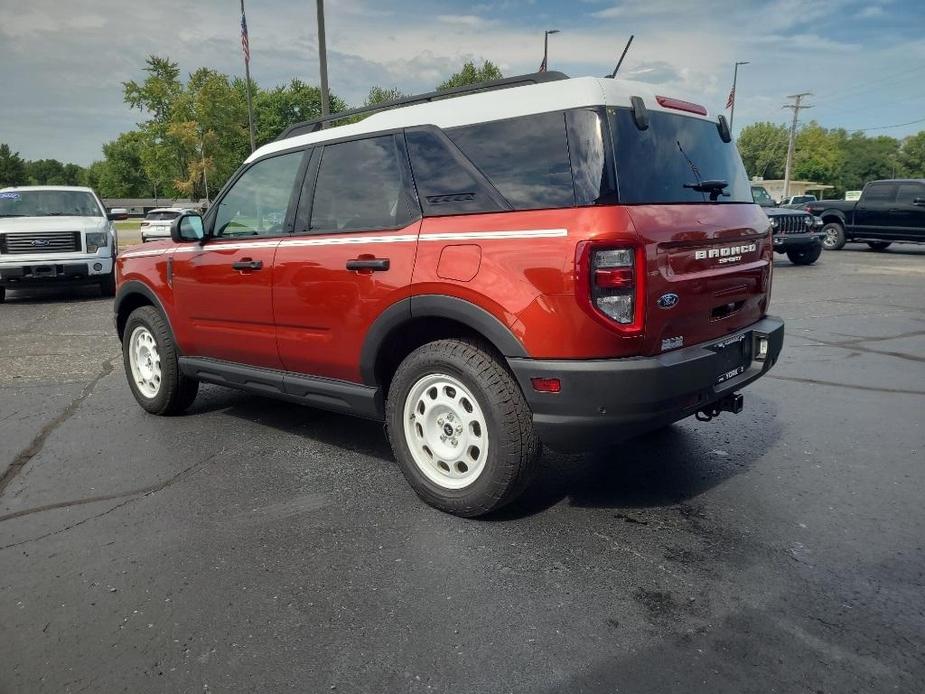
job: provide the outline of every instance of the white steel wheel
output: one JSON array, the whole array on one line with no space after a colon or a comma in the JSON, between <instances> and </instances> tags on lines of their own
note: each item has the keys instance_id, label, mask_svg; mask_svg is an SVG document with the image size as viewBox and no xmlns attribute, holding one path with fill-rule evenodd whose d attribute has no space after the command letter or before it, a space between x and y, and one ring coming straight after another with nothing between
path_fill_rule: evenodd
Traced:
<instances>
[{"instance_id":1,"label":"white steel wheel","mask_svg":"<svg viewBox=\"0 0 925 694\"><path fill-rule=\"evenodd\" d=\"M131 374L138 391L145 397L151 399L155 398L160 390L162 377L160 356L155 338L146 326L138 326L132 331L129 341L129 359Z\"/></svg>"},{"instance_id":2,"label":"white steel wheel","mask_svg":"<svg viewBox=\"0 0 925 694\"><path fill-rule=\"evenodd\" d=\"M411 388L405 400L403 411L404 437L415 465L428 480L445 489L461 489L474 483L484 470L489 450L489 435L486 418L478 402L468 389L456 378L445 374L429 374L419 379Z\"/></svg>"}]
</instances>

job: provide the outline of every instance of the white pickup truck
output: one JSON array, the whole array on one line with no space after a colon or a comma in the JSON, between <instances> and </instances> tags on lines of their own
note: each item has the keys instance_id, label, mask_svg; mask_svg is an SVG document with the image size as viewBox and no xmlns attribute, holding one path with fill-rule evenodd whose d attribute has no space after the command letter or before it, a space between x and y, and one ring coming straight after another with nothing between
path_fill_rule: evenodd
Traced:
<instances>
[{"instance_id":1,"label":"white pickup truck","mask_svg":"<svg viewBox=\"0 0 925 694\"><path fill-rule=\"evenodd\" d=\"M67 283L85 283L98 284L104 297L115 294L114 260L117 253L117 233L110 217L97 195L90 188L58 186L0 188L0 301L4 300L7 289L23 289L33 286Z\"/></svg>"}]
</instances>

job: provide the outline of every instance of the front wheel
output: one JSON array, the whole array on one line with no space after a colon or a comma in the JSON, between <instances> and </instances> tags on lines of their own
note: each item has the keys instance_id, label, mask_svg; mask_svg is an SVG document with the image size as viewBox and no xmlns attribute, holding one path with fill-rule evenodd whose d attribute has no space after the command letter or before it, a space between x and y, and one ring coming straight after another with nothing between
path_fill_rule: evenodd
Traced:
<instances>
[{"instance_id":1,"label":"front wheel","mask_svg":"<svg viewBox=\"0 0 925 694\"><path fill-rule=\"evenodd\" d=\"M844 228L838 222L829 222L823 227L822 231L825 235L823 242L823 247L827 250L839 250L843 248L847 240L846 239Z\"/></svg>"},{"instance_id":2,"label":"front wheel","mask_svg":"<svg viewBox=\"0 0 925 694\"><path fill-rule=\"evenodd\" d=\"M815 262L820 257L822 250L821 245L815 245L809 248L793 249L787 251L787 255L791 262L796 265L809 265Z\"/></svg>"},{"instance_id":3,"label":"front wheel","mask_svg":"<svg viewBox=\"0 0 925 694\"><path fill-rule=\"evenodd\" d=\"M542 448L533 428L531 412L517 383L502 363L482 343L466 340L441 340L419 347L401 362L390 387L386 407L387 428L393 451L405 477L418 495L431 506L459 516L474 517L494 511L515 499L526 485Z\"/></svg>"},{"instance_id":4,"label":"front wheel","mask_svg":"<svg viewBox=\"0 0 925 694\"><path fill-rule=\"evenodd\" d=\"M166 321L160 312L152 306L142 306L131 313L126 322L123 338L123 362L129 385L136 400L142 408L153 414L168 415L181 413L191 405L197 395L199 382L182 375L179 369L177 349Z\"/></svg>"},{"instance_id":5,"label":"front wheel","mask_svg":"<svg viewBox=\"0 0 925 694\"><path fill-rule=\"evenodd\" d=\"M866 243L872 250L880 252L886 250L891 244L891 242L874 241L870 241Z\"/></svg>"}]
</instances>

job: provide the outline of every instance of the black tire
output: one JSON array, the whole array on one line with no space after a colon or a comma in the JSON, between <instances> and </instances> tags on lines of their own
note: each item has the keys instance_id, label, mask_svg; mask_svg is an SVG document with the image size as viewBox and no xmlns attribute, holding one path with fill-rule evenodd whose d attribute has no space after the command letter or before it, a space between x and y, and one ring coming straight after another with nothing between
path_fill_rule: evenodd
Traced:
<instances>
[{"instance_id":1,"label":"black tire","mask_svg":"<svg viewBox=\"0 0 925 694\"><path fill-rule=\"evenodd\" d=\"M182 413L192 404L198 392L199 382L181 374L178 365L178 352L166 320L158 310L151 306L143 306L134 310L127 319L123 335L123 362L128 383L136 400L143 409L155 415L173 415ZM155 341L157 352L160 356L160 385L156 393L151 398L141 391L132 374L130 347L133 335L138 328L145 328L151 335Z\"/></svg>"},{"instance_id":2,"label":"black tire","mask_svg":"<svg viewBox=\"0 0 925 694\"><path fill-rule=\"evenodd\" d=\"M6 291L6 287L0 287L0 303L6 302L5 301Z\"/></svg>"},{"instance_id":3,"label":"black tire","mask_svg":"<svg viewBox=\"0 0 925 694\"><path fill-rule=\"evenodd\" d=\"M114 297L116 292L116 286L115 271L114 271L107 275L100 281L100 292L103 297Z\"/></svg>"},{"instance_id":4,"label":"black tire","mask_svg":"<svg viewBox=\"0 0 925 694\"><path fill-rule=\"evenodd\" d=\"M406 479L422 500L439 509L458 516L473 517L484 515L513 501L527 485L541 452L541 445L533 428L531 411L514 377L488 347L476 341L464 339L448 339L425 344L407 356L396 371L389 390L386 406L386 424L393 452ZM487 453L481 471L474 480L461 488L453 489L437 484L425 474L415 461L404 429L406 400L422 378L448 376L458 381L473 397L484 418Z\"/></svg>"},{"instance_id":5,"label":"black tire","mask_svg":"<svg viewBox=\"0 0 925 694\"><path fill-rule=\"evenodd\" d=\"M831 222L824 225L822 230L826 235L823 241L823 246L825 250L841 250L847 242L844 229L840 223L836 222Z\"/></svg>"},{"instance_id":6,"label":"black tire","mask_svg":"<svg viewBox=\"0 0 925 694\"><path fill-rule=\"evenodd\" d=\"M787 255L791 262L796 265L809 265L814 263L820 256L822 252L822 245L815 245L807 248L793 249L787 251Z\"/></svg>"},{"instance_id":7,"label":"black tire","mask_svg":"<svg viewBox=\"0 0 925 694\"><path fill-rule=\"evenodd\" d=\"M886 250L891 244L891 242L875 241L868 241L867 244L870 248L872 250L879 252Z\"/></svg>"}]
</instances>

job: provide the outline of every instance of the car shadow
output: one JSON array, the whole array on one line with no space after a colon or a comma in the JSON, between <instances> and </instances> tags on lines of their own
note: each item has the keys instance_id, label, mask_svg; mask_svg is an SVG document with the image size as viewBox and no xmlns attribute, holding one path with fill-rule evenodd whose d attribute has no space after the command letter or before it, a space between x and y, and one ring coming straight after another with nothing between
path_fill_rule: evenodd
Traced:
<instances>
[{"instance_id":1,"label":"car shadow","mask_svg":"<svg viewBox=\"0 0 925 694\"><path fill-rule=\"evenodd\" d=\"M838 251L827 251L827 253L838 252L861 252L875 256L893 255L916 256L925 256L925 245L920 245L908 243L895 242L889 247L880 251L875 251L869 248L865 243L859 242L848 242L843 248Z\"/></svg>"},{"instance_id":2,"label":"car shadow","mask_svg":"<svg viewBox=\"0 0 925 694\"><path fill-rule=\"evenodd\" d=\"M546 449L532 479L523 494L510 505L483 518L490 521L508 521L532 516L564 501L575 507L602 508L641 508L677 505L697 496L748 469L782 435L774 403L752 397L751 407L761 418L751 430L758 433L747 437L738 436L742 422L734 415L723 415L711 424L678 424L592 453L566 455ZM190 415L218 412L295 435L353 451L391 465L394 461L382 423L341 415L216 387L208 387L189 410Z\"/></svg>"},{"instance_id":3,"label":"car shadow","mask_svg":"<svg viewBox=\"0 0 925 694\"><path fill-rule=\"evenodd\" d=\"M12 289L7 287L5 298L5 303L23 305L53 303L69 303L84 302L90 300L105 300L112 301L111 297L102 297L98 286L93 284L87 285L72 285L57 287L33 287L22 289Z\"/></svg>"}]
</instances>

